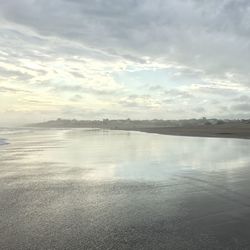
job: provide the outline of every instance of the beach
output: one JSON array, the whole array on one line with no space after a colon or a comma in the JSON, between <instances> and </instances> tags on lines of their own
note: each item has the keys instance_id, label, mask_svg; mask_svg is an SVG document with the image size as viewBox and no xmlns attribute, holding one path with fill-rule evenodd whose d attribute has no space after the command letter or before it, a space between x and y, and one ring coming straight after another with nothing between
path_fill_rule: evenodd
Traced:
<instances>
[{"instance_id":1,"label":"beach","mask_svg":"<svg viewBox=\"0 0 250 250\"><path fill-rule=\"evenodd\" d=\"M84 129L25 129L0 135L9 144L0 145L0 243L1 249L178 249L249 249L250 209L249 183L250 175L250 159L249 152L250 142L246 140L213 138L180 137L127 131L115 131Z\"/></svg>"},{"instance_id":2,"label":"beach","mask_svg":"<svg viewBox=\"0 0 250 250\"><path fill-rule=\"evenodd\" d=\"M126 129L124 130L132 130L150 133L181 136L202 137L208 137L227 138L231 138L250 139L250 124L244 124L238 123L234 124L228 123L229 124L215 125L190 126L168 127L154 127Z\"/></svg>"}]
</instances>

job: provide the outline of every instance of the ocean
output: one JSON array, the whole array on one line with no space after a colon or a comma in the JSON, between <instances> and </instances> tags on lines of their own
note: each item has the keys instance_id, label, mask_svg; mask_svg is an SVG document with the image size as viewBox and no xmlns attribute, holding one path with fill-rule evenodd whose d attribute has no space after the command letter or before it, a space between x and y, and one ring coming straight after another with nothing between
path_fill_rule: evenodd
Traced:
<instances>
[{"instance_id":1,"label":"ocean","mask_svg":"<svg viewBox=\"0 0 250 250\"><path fill-rule=\"evenodd\" d=\"M187 137L150 134L139 132L92 129L68 129L6 128L0 131L0 248L5 249L227 249L245 249L249 248L250 210L250 166L250 140L232 139Z\"/></svg>"}]
</instances>

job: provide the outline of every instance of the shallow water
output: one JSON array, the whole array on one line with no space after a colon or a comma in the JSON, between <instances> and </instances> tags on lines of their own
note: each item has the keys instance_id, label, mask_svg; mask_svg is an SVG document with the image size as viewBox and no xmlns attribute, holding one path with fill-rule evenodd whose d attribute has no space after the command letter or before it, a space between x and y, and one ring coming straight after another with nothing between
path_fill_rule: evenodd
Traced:
<instances>
[{"instance_id":1,"label":"shallow water","mask_svg":"<svg viewBox=\"0 0 250 250\"><path fill-rule=\"evenodd\" d=\"M77 249L81 248L90 249L219 249L223 248L244 249L249 248L250 210L250 153L250 141L237 139L201 138L181 137L122 131L114 131L94 129L28 129L0 130L0 138L9 144L0 145L0 194L1 230L0 245L5 249Z\"/></svg>"}]
</instances>

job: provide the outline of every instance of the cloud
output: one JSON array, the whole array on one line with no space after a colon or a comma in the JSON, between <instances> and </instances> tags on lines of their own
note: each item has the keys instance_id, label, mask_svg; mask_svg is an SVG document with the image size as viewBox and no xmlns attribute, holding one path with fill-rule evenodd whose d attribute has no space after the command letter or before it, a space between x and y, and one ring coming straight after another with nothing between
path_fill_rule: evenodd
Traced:
<instances>
[{"instance_id":1,"label":"cloud","mask_svg":"<svg viewBox=\"0 0 250 250\"><path fill-rule=\"evenodd\" d=\"M205 108L201 107L198 107L194 108L194 111L198 113L203 114L206 112Z\"/></svg>"},{"instance_id":2,"label":"cloud","mask_svg":"<svg viewBox=\"0 0 250 250\"><path fill-rule=\"evenodd\" d=\"M118 103L122 106L120 107L135 109L140 109L144 111L146 110L158 108L160 105L161 101L149 95L129 95L129 96L121 98L121 99Z\"/></svg>"},{"instance_id":3,"label":"cloud","mask_svg":"<svg viewBox=\"0 0 250 250\"><path fill-rule=\"evenodd\" d=\"M116 116L120 113L134 112L131 116L142 115L151 118L155 115L167 118L177 117L179 110L185 110L185 116L196 116L204 112L212 116L221 115L221 107L230 107L226 112L227 116L246 111L250 95L249 53L250 49L250 2L245 0L201 1L196 0L182 1L146 0L142 1L134 0L121 1L113 0L53 0L0 0L0 93L10 93L17 89L30 90L30 97L41 93L42 98L57 98L61 111L55 114L62 113L67 101L71 102L75 111L83 104L88 105L94 117L109 112ZM5 106L15 105L10 101L5 100ZM99 101L108 106L100 107ZM34 110L38 103L33 102Z\"/></svg>"},{"instance_id":4,"label":"cloud","mask_svg":"<svg viewBox=\"0 0 250 250\"><path fill-rule=\"evenodd\" d=\"M118 90L112 89L108 89L102 88L104 89L99 89L82 85L72 85L74 84L68 85L57 85L57 86L52 84L51 91L54 92L58 93L59 92L67 92L80 93L85 94L83 93L98 95L104 96L107 95L114 95L115 93L119 94Z\"/></svg>"},{"instance_id":5,"label":"cloud","mask_svg":"<svg viewBox=\"0 0 250 250\"><path fill-rule=\"evenodd\" d=\"M193 97L193 95L187 91L182 90L178 89L172 89L164 91L164 93L167 97L175 99L179 98L180 99L189 99Z\"/></svg>"},{"instance_id":6,"label":"cloud","mask_svg":"<svg viewBox=\"0 0 250 250\"><path fill-rule=\"evenodd\" d=\"M15 70L11 70L1 67L0 68L0 78L14 78L18 80L24 81L32 79L33 76L27 73L25 73Z\"/></svg>"},{"instance_id":7,"label":"cloud","mask_svg":"<svg viewBox=\"0 0 250 250\"><path fill-rule=\"evenodd\" d=\"M5 93L31 93L30 91L21 89L12 88L1 86L0 87L0 92Z\"/></svg>"},{"instance_id":8,"label":"cloud","mask_svg":"<svg viewBox=\"0 0 250 250\"><path fill-rule=\"evenodd\" d=\"M233 99L234 102L249 102L250 104L250 96L246 95L241 95Z\"/></svg>"},{"instance_id":9,"label":"cloud","mask_svg":"<svg viewBox=\"0 0 250 250\"><path fill-rule=\"evenodd\" d=\"M74 76L78 78L85 78L85 76L78 72L71 71L70 73Z\"/></svg>"},{"instance_id":10,"label":"cloud","mask_svg":"<svg viewBox=\"0 0 250 250\"><path fill-rule=\"evenodd\" d=\"M240 104L232 105L231 108L233 111L237 111L250 113L250 103L242 103Z\"/></svg>"},{"instance_id":11,"label":"cloud","mask_svg":"<svg viewBox=\"0 0 250 250\"><path fill-rule=\"evenodd\" d=\"M247 73L248 69L249 33L249 26L250 2L243 0L239 0L236 5L234 0L216 1L168 1L156 0L153 4L151 0L141 1L132 0L124 1L109 0L93 1L68 1L64 0L48 1L39 0L35 1L25 0L21 1L11 0L1 2L2 14L7 21L23 25L31 28L43 36L59 37L63 39L78 41L89 47L98 49L112 55L117 54L129 60L140 60L145 57L149 57L153 60L170 61L204 70L212 74L224 74L228 72Z\"/></svg>"},{"instance_id":12,"label":"cloud","mask_svg":"<svg viewBox=\"0 0 250 250\"><path fill-rule=\"evenodd\" d=\"M78 102L78 101L82 100L82 96L78 94L75 95L69 99L74 102Z\"/></svg>"},{"instance_id":13,"label":"cloud","mask_svg":"<svg viewBox=\"0 0 250 250\"><path fill-rule=\"evenodd\" d=\"M162 91L163 89L163 87L159 85L152 85L154 86L150 86L149 89L151 91Z\"/></svg>"}]
</instances>

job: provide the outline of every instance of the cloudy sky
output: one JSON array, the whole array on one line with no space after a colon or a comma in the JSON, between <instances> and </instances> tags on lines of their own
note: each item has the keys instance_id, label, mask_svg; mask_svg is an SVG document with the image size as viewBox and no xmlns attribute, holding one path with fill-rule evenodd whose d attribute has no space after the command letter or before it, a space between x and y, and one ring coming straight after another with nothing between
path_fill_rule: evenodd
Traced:
<instances>
[{"instance_id":1,"label":"cloudy sky","mask_svg":"<svg viewBox=\"0 0 250 250\"><path fill-rule=\"evenodd\" d=\"M61 117L66 118L88 119L117 118L148 119L158 118L169 119L212 117L235 118L246 118L250 116L250 1L244 0L85 0L0 0L0 124L40 121Z\"/></svg>"}]
</instances>

